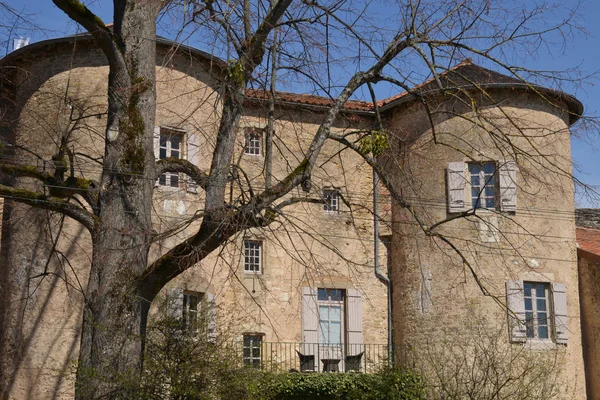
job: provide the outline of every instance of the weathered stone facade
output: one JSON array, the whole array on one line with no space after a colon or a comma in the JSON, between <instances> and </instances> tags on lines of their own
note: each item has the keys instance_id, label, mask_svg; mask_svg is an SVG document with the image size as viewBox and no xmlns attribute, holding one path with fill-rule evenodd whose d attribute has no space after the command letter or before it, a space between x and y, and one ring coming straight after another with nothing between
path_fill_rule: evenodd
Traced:
<instances>
[{"instance_id":1,"label":"weathered stone facade","mask_svg":"<svg viewBox=\"0 0 600 400\"><path fill-rule=\"evenodd\" d=\"M575 100L544 101L525 88L508 86L491 90L493 101L485 96L475 97L488 121L475 125L472 120L481 117L461 101L432 96L436 131L431 131L428 117L420 103L395 99L383 102L384 125L390 132L391 151L384 158L394 185L414 207L409 210L390 200L390 193L382 192L383 223L392 220L391 262L394 299L394 330L396 347L421 359L429 344L473 333L475 318L495 326L507 325L505 281L510 280L567 284L568 344L546 341L544 349L528 350L532 342L510 344L508 327L501 328L505 346L557 357L556 372L561 385L561 398L583 398L585 388L579 320L579 300L569 143L569 128L573 116L566 111ZM303 342L302 309L303 287L356 290L362 298L362 343L385 344L387 339L387 289L373 274L372 170L360 156L331 141L323 151L313 177L312 197L321 198L323 189L335 188L346 201L338 212L325 212L322 204L301 203L286 210L287 223L274 224L267 230L251 230L235 238L229 245L169 283L163 293L175 290L215 295L217 306L217 328L224 339L239 340L244 333L260 333L265 342ZM2 312L2 376L6 398L69 398L72 394L72 361L77 359L83 297L81 291L87 281L91 241L86 231L75 222L7 200L4 205L0 307ZM3 121L1 136L50 160L64 130L74 125L72 110L85 110L71 139L84 156L75 155L76 163L87 176L100 170L93 158L103 155L108 67L104 58L87 37L47 41L19 50L3 62L3 92L10 109ZM202 169L209 169L219 115L218 61L185 47L173 51L170 43L158 40L156 125L180 131L188 143L195 134L197 147L183 150ZM457 253L414 223L411 213L420 215L426 227L448 218L445 170L450 162L515 160L519 165L518 208L510 212L483 210L449 222L435 229L455 243L472 267L468 268ZM297 101L277 104L273 169L274 180L285 178L301 158L327 109L324 104L303 102L301 95ZM151 259L159 256L198 227L198 220L187 223L201 207L203 196L183 185L177 188L159 186L155 189L153 222L157 232L175 231L155 246ZM250 185L264 186L264 157L244 154L244 134L238 135L238 164ZM337 133L372 126L374 118L367 106L353 107L343 114L333 127ZM244 272L243 239L262 240L261 274ZM266 127L266 112L260 99L249 99L239 130ZM501 130L513 135L516 147L494 141L491 132ZM515 147L531 153L540 145L550 157L515 157ZM31 154L16 149L14 161L31 160ZM20 179L12 183L26 188L36 184L29 179ZM381 245L380 263L386 270L388 256ZM231 189L232 200L244 193Z\"/></svg>"}]
</instances>

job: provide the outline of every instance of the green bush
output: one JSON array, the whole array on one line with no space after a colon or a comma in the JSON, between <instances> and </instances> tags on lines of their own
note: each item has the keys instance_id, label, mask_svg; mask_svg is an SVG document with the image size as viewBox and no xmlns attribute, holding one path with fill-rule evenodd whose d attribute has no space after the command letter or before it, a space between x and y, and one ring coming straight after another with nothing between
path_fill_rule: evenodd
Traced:
<instances>
[{"instance_id":1,"label":"green bush","mask_svg":"<svg viewBox=\"0 0 600 400\"><path fill-rule=\"evenodd\" d=\"M309 400L313 399L336 400L419 400L424 398L422 381L418 375L412 372L393 370L388 370L377 374L370 374L348 373L344 374L328 373L298 373L264 374L251 389L250 398L264 400Z\"/></svg>"}]
</instances>

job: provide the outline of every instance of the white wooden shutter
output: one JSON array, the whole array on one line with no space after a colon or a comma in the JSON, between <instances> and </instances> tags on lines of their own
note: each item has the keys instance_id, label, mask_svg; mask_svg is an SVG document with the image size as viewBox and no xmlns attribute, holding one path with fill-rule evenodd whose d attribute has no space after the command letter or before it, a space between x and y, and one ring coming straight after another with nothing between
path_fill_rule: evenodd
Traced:
<instances>
[{"instance_id":1,"label":"white wooden shutter","mask_svg":"<svg viewBox=\"0 0 600 400\"><path fill-rule=\"evenodd\" d=\"M309 287L302 287L302 330L303 354L308 355L315 355L318 351L318 331L319 321L317 295L317 289Z\"/></svg>"},{"instance_id":2,"label":"white wooden shutter","mask_svg":"<svg viewBox=\"0 0 600 400\"><path fill-rule=\"evenodd\" d=\"M193 133L187 133L187 160L195 166L199 167L200 162L199 145L199 138L197 134ZM191 193L198 193L198 189L197 184L194 180L187 176L187 191Z\"/></svg>"},{"instance_id":3,"label":"white wooden shutter","mask_svg":"<svg viewBox=\"0 0 600 400\"><path fill-rule=\"evenodd\" d=\"M363 350L362 312L362 302L363 302L361 294L357 289L347 289L347 318L348 322L347 327L348 347L347 355L355 355L360 354Z\"/></svg>"},{"instance_id":4,"label":"white wooden shutter","mask_svg":"<svg viewBox=\"0 0 600 400\"><path fill-rule=\"evenodd\" d=\"M465 201L465 185L466 181L465 176L465 162L452 162L448 164L447 173L448 197L448 211L451 213L456 213L466 211L467 207Z\"/></svg>"},{"instance_id":5,"label":"white wooden shutter","mask_svg":"<svg viewBox=\"0 0 600 400\"><path fill-rule=\"evenodd\" d=\"M510 337L512 342L526 342L527 337L525 322L524 295L523 281L507 281L506 284L507 300L509 328Z\"/></svg>"},{"instance_id":6,"label":"white wooden shutter","mask_svg":"<svg viewBox=\"0 0 600 400\"><path fill-rule=\"evenodd\" d=\"M566 287L565 283L552 283L552 293L554 309L554 322L555 342L561 344L567 344L568 340L568 314L567 310Z\"/></svg>"},{"instance_id":7,"label":"white wooden shutter","mask_svg":"<svg viewBox=\"0 0 600 400\"><path fill-rule=\"evenodd\" d=\"M514 212L517 208L517 167L515 161L505 161L500 164L499 173L500 206L502 211Z\"/></svg>"},{"instance_id":8,"label":"white wooden shutter","mask_svg":"<svg viewBox=\"0 0 600 400\"><path fill-rule=\"evenodd\" d=\"M167 314L169 318L177 319L181 319L183 316L183 289L179 288L171 288L167 290L167 302L166 306L167 310Z\"/></svg>"},{"instance_id":9,"label":"white wooden shutter","mask_svg":"<svg viewBox=\"0 0 600 400\"><path fill-rule=\"evenodd\" d=\"M206 328L207 340L211 342L216 342L217 334L216 324L217 324L216 296L210 293L206 293L205 296L206 299L205 304L206 308L205 312L206 324Z\"/></svg>"},{"instance_id":10,"label":"white wooden shutter","mask_svg":"<svg viewBox=\"0 0 600 400\"><path fill-rule=\"evenodd\" d=\"M160 152L160 127L156 126L154 130L153 144L153 148L155 157L155 160L159 160ZM160 185L159 184L159 179L157 179L155 183L155 187Z\"/></svg>"}]
</instances>

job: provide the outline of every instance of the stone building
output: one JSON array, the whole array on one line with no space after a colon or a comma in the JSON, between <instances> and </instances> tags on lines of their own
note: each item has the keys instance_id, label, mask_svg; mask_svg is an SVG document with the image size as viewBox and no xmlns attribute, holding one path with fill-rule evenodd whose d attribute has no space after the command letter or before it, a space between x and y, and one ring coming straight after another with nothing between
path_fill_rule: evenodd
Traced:
<instances>
[{"instance_id":1,"label":"stone building","mask_svg":"<svg viewBox=\"0 0 600 400\"><path fill-rule=\"evenodd\" d=\"M428 106L405 93L378 103L391 147L381 158L397 192L393 195L381 189L381 237L392 238L376 261L392 268L394 337L397 362L408 350L428 374L427 356L448 339L467 337L473 343L473 333L493 324L505 349L518 349L541 359L554 358L554 371L563 398L582 398L585 388L579 319L579 298L568 128L582 112L579 101L562 93L530 85L466 62L444 75L441 88L428 81L417 90ZM371 210L373 190L372 170L361 157L340 145L329 142L313 175L311 195L325 203L301 203L288 209L285 223L261 231L249 230L208 259L177 277L164 290L168 312L182 318L189 327L202 309L207 314L210 340L241 341L243 361L250 364L273 363L302 370L364 370L387 361L387 287L374 275L374 225ZM68 398L72 395L71 362L77 358L84 288L89 264L90 240L85 230L71 220L6 199L3 208L0 312L3 395L7 398ZM87 35L41 41L19 49L0 61L3 108L0 135L7 150L3 162L36 162L32 152L48 161L62 139L73 143L73 163L79 173L93 174L99 172L98 157L103 155L108 66L104 57ZM219 115L219 72L224 62L200 51L157 38L157 103L155 141L156 158L185 157L201 168L208 166ZM293 161L306 150L331 102L317 96L277 93L273 177L280 180L296 166ZM195 229L203 193L181 175L165 174L156 182L154 225L157 233L171 232L155 245L153 256L158 257ZM238 139L238 163L248 187L264 185L264 128L267 122L264 93L249 90ZM375 119L371 104L351 100L332 129L341 133L360 128L371 129ZM3 176L4 181L19 187L39 187L31 179ZM231 188L231 202L245 193Z\"/></svg>"},{"instance_id":2,"label":"stone building","mask_svg":"<svg viewBox=\"0 0 600 400\"><path fill-rule=\"evenodd\" d=\"M582 337L588 399L593 400L600 399L600 377L597 372L600 368L600 255L600 209L576 209L577 229L577 247L579 278L581 313Z\"/></svg>"}]
</instances>

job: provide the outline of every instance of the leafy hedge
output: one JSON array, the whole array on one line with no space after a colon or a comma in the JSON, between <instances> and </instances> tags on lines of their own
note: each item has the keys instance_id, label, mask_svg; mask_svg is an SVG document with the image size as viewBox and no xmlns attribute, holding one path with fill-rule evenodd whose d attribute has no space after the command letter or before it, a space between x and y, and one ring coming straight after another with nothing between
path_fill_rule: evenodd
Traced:
<instances>
[{"instance_id":1,"label":"leafy hedge","mask_svg":"<svg viewBox=\"0 0 600 400\"><path fill-rule=\"evenodd\" d=\"M390 370L375 374L346 373L342 374L332 373L287 373L273 374L248 371L248 375L239 372L232 375L233 380L229 382L224 398L267 400L309 400L314 399L337 400L421 400L425 398L421 379L416 373L396 370Z\"/></svg>"}]
</instances>

